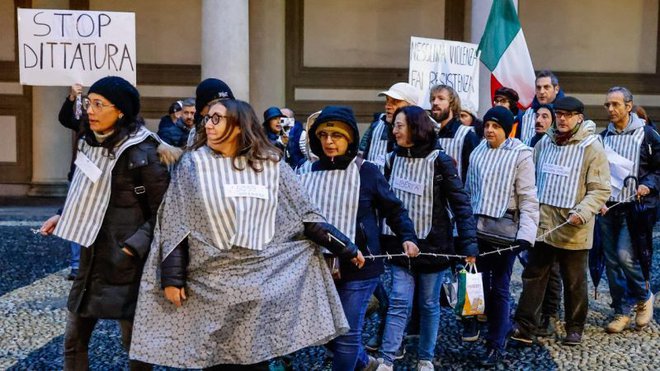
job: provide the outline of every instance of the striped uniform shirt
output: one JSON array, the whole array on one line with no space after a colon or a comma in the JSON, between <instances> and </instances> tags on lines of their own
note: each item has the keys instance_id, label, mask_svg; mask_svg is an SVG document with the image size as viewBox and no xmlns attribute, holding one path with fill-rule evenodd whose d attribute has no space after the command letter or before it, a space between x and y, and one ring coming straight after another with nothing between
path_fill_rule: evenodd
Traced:
<instances>
[{"instance_id":1,"label":"striped uniform shirt","mask_svg":"<svg viewBox=\"0 0 660 371\"><path fill-rule=\"evenodd\" d=\"M395 195L401 200L404 206L408 211L410 217L414 224L418 237L423 239L430 233L432 225L433 209L433 190L434 164L440 150L434 150L424 158L414 158L395 156L389 182ZM383 233L389 235L394 235L393 231L385 223L383 229Z\"/></svg>"},{"instance_id":2,"label":"striped uniform shirt","mask_svg":"<svg viewBox=\"0 0 660 371\"><path fill-rule=\"evenodd\" d=\"M117 160L126 149L142 142L150 136L160 140L156 135L142 126L135 135L129 137L116 147L113 156L108 156L108 149L88 145L83 138L78 141L78 151L75 170L67 196L61 217L53 233L60 238L74 242L86 247L90 247L95 240L101 227L110 200L112 179L112 172ZM83 171L86 167L81 162L86 162L89 167L96 167L100 172L100 176L95 182Z\"/></svg>"},{"instance_id":3,"label":"striped uniform shirt","mask_svg":"<svg viewBox=\"0 0 660 371\"><path fill-rule=\"evenodd\" d=\"M529 145L532 138L536 133L535 130L535 126L536 116L533 108L528 108L524 113L519 124L520 140L527 145Z\"/></svg>"},{"instance_id":4,"label":"striped uniform shirt","mask_svg":"<svg viewBox=\"0 0 660 371\"><path fill-rule=\"evenodd\" d=\"M455 161L457 168L458 175L461 177L462 171L462 152L466 135L471 131L475 131L473 127L462 125L460 125L457 130L453 138L438 138L438 141L441 146L446 154L451 157Z\"/></svg>"},{"instance_id":5,"label":"striped uniform shirt","mask_svg":"<svg viewBox=\"0 0 660 371\"><path fill-rule=\"evenodd\" d=\"M236 246L254 250L261 250L273 238L275 230L275 219L278 200L279 178L279 165L272 161L263 161L263 171L257 173L247 164L247 160L243 156L237 159L239 167L245 169L238 171L232 167L232 159L218 156L205 146L192 153L200 183L201 195L212 234L214 245L220 249L229 249Z\"/></svg>"},{"instance_id":6,"label":"striped uniform shirt","mask_svg":"<svg viewBox=\"0 0 660 371\"><path fill-rule=\"evenodd\" d=\"M641 147L644 137L644 127L640 127L633 131L615 135L608 135L603 138L603 143L621 156L633 162L634 164L633 171L630 175L637 177L639 169ZM634 195L637 191L634 186L634 183L629 183L630 187L626 184L617 197L610 197L610 201L616 202L623 201Z\"/></svg>"},{"instance_id":7,"label":"striped uniform shirt","mask_svg":"<svg viewBox=\"0 0 660 371\"><path fill-rule=\"evenodd\" d=\"M369 149L366 160L371 162L377 165L382 174L384 173L384 169L387 153L387 148L388 140L383 140L382 137L384 133L387 128L387 126L384 120L384 115L382 115L380 119L378 124L373 128Z\"/></svg>"},{"instance_id":8,"label":"striped uniform shirt","mask_svg":"<svg viewBox=\"0 0 660 371\"><path fill-rule=\"evenodd\" d=\"M354 159L345 170L314 171L301 175L300 179L309 196L311 201L317 205L329 223L333 225L353 241L355 241L357 213L359 204L360 182L359 169Z\"/></svg>"},{"instance_id":9,"label":"striped uniform shirt","mask_svg":"<svg viewBox=\"0 0 660 371\"><path fill-rule=\"evenodd\" d=\"M513 190L516 177L516 164L521 151L532 151L518 139L507 139L499 148L491 148L485 140L480 143L471 154L466 183L466 190L470 194L471 204L474 214L490 216L496 218L500 218L506 213Z\"/></svg>"},{"instance_id":10,"label":"striped uniform shirt","mask_svg":"<svg viewBox=\"0 0 660 371\"><path fill-rule=\"evenodd\" d=\"M536 145L535 150L538 151L536 168L537 176L537 182L539 203L561 208L572 208L578 203L577 196L577 191L579 187L580 177L580 173L582 168L585 149L591 144L600 138L598 135L590 135L579 143L559 146L553 143L547 135Z\"/></svg>"}]
</instances>

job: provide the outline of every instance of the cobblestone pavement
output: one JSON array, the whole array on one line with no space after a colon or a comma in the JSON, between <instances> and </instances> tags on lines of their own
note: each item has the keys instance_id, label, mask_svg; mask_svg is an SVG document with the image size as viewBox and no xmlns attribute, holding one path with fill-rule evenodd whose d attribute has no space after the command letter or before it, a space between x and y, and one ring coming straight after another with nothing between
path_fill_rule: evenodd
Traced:
<instances>
[{"instance_id":1,"label":"cobblestone pavement","mask_svg":"<svg viewBox=\"0 0 660 371\"><path fill-rule=\"evenodd\" d=\"M68 271L68 244L55 238L45 238L32 233L31 228L36 228L57 208L54 204L28 207L0 206L0 268L3 278L0 282L0 369L23 370L49 370L62 368L62 347L66 313L66 300L70 284L65 278ZM600 283L598 301L593 299L593 287L590 285L590 308L583 345L575 347L565 347L560 344L560 337L544 339L540 344L529 348L517 348L510 346L506 364L501 365L496 369L537 370L604 370L621 369L654 370L660 369L660 327L655 321L641 332L629 329L618 335L607 335L603 329L611 313L606 278ZM462 344L460 340L460 326L448 310L443 310L436 356L436 369L443 370L477 369L476 358L483 347L482 343ZM127 356L120 346L119 329L114 321L100 321L90 344L91 370L126 370ZM299 351L293 355L292 367L296 370L330 370L330 365L321 346ZM414 339L408 344L406 357L395 364L396 369L405 370L414 369L416 358ZM513 281L513 295L517 298L521 289L521 267L516 263ZM368 319L365 339L375 331L376 320L375 315ZM652 290L657 293L660 288L660 280L657 273L652 281ZM660 253L655 253L653 272L660 272ZM660 298L656 298L654 318L660 319ZM660 243L656 238L656 251Z\"/></svg>"}]
</instances>

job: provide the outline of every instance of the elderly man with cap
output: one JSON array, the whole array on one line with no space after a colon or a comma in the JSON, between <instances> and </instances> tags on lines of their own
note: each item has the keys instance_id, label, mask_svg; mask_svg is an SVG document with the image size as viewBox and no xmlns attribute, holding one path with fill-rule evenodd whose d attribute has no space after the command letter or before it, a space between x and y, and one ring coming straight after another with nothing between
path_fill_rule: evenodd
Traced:
<instances>
[{"instance_id":1,"label":"elderly man with cap","mask_svg":"<svg viewBox=\"0 0 660 371\"><path fill-rule=\"evenodd\" d=\"M610 195L610 174L608 161L599 136L593 134L593 122L584 120L584 104L576 98L566 96L555 101L556 124L548 130L547 134L536 146L534 150L538 196L540 204L540 220L536 247L529 252L529 262L522 273L523 289L515 316L516 324L511 333L511 339L527 345L533 344L533 336L539 324L539 314L551 269L555 262L559 262L564 291L566 336L563 340L563 345L580 345L588 310L586 271L589 251L593 243L595 216Z\"/></svg>"},{"instance_id":2,"label":"elderly man with cap","mask_svg":"<svg viewBox=\"0 0 660 371\"><path fill-rule=\"evenodd\" d=\"M224 81L214 78L207 78L200 83L196 88L195 109L194 119L195 125L189 134L187 142L187 147L192 147L197 140L197 131L203 130L202 120L209 110L211 104L221 100L234 100L235 98L231 89Z\"/></svg>"},{"instance_id":3,"label":"elderly man with cap","mask_svg":"<svg viewBox=\"0 0 660 371\"><path fill-rule=\"evenodd\" d=\"M469 162L469 158L472 151L479 143L479 139L475 133L473 128L462 125L460 120L461 104L460 98L458 94L452 87L445 85L436 85L431 88L429 97L431 106L431 116L440 126L438 133L438 141L447 155L449 155L456 163L458 174L463 181L465 180Z\"/></svg>"},{"instance_id":4,"label":"elderly man with cap","mask_svg":"<svg viewBox=\"0 0 660 371\"><path fill-rule=\"evenodd\" d=\"M387 91L380 92L377 96L385 96L385 112L381 114L379 118L371 124L363 136L360 142L359 148L362 158L376 164L383 173L384 167L386 154L392 151L395 142L391 134L393 125L393 115L396 110L403 107L413 105L417 105L420 97L421 91L409 83L401 82L393 84Z\"/></svg>"},{"instance_id":5,"label":"elderly man with cap","mask_svg":"<svg viewBox=\"0 0 660 371\"><path fill-rule=\"evenodd\" d=\"M484 126L485 140L472 152L465 187L469 194L473 211L477 221L477 236L480 252L485 253L510 246L518 246L522 249L530 248L535 242L539 213L532 149L525 145L518 139L509 137L514 123L514 117L510 110L502 106L494 106L484 115ZM504 251L498 254L491 254L478 258L479 270L482 274L486 304L488 331L486 338L486 352L481 360L482 366L494 366L503 359L507 334L510 330L510 282L516 251ZM474 326L476 319L470 318L465 325Z\"/></svg>"},{"instance_id":6,"label":"elderly man with cap","mask_svg":"<svg viewBox=\"0 0 660 371\"><path fill-rule=\"evenodd\" d=\"M604 104L610 119L607 129L600 133L606 146L620 156L625 158L633 164L631 171L626 173L638 182L624 182L622 190L617 194L613 194L601 211L602 216L599 221L609 287L615 316L606 327L607 333L618 333L627 328L631 321L631 313L634 307L636 328L641 329L648 325L653 317L653 306L654 296L644 278L640 264L640 255L633 246L645 246L650 249L651 242L640 236L652 236L658 198L658 166L660 162L660 137L653 127L648 125L633 112L633 95L626 87L615 86L609 90ZM609 207L621 203L615 208L609 211Z\"/></svg>"}]
</instances>

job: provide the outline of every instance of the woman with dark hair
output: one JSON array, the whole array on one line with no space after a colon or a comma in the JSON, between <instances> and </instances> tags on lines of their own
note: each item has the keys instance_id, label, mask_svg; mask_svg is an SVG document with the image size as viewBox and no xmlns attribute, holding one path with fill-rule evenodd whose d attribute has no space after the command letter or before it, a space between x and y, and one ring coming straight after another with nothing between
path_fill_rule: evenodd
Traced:
<instances>
[{"instance_id":1,"label":"woman with dark hair","mask_svg":"<svg viewBox=\"0 0 660 371\"><path fill-rule=\"evenodd\" d=\"M422 107L410 106L395 111L393 134L398 145L386 163L385 174L396 196L403 202L414 224L419 240L418 246L422 255L414 259L398 257L392 259L392 288L382 345L380 351L383 359L377 370L392 370L395 355L401 344L416 288L420 314L420 333L418 349L418 370L433 370L432 360L434 355L440 314L439 300L441 283L441 272L451 265L447 258L423 254L459 254L468 256L467 261L474 262L477 253L476 234L469 198L459 177L453 160L440 150L432 121ZM386 225L382 242L385 250L390 254L401 254L401 244ZM458 232L458 240L454 243L452 235L453 228L447 206L451 208Z\"/></svg>"},{"instance_id":2,"label":"woman with dark hair","mask_svg":"<svg viewBox=\"0 0 660 371\"><path fill-rule=\"evenodd\" d=\"M83 102L87 115L80 120L67 120L67 124L80 132L75 170L61 216L52 217L41 228L42 234L52 234L82 245L80 266L69 295L67 323L64 338L64 370L82 370L88 368L88 344L98 319L119 319L123 343L127 350L131 340L133 321L143 263L149 251L157 210L168 185L169 177L165 165L160 163L156 149L158 145L157 137L145 128L138 115L140 108L139 93L130 83L119 77L106 77L93 84ZM130 369L149 369L149 366L137 361L131 361Z\"/></svg>"},{"instance_id":3,"label":"woman with dark hair","mask_svg":"<svg viewBox=\"0 0 660 371\"><path fill-rule=\"evenodd\" d=\"M236 100L224 100L211 105L204 119L205 132L201 132L191 151L184 153L173 174L172 181L159 212L159 220L151 250L142 278L130 358L179 368L206 368L216 370L268 370L267 361L311 345L323 344L347 330L348 326L330 273L319 248L307 238L329 249L347 264L362 267L364 260L356 245L323 218L317 208L310 203L304 190L287 164L280 161L281 153L268 140L254 112L248 103Z\"/></svg>"}]
</instances>

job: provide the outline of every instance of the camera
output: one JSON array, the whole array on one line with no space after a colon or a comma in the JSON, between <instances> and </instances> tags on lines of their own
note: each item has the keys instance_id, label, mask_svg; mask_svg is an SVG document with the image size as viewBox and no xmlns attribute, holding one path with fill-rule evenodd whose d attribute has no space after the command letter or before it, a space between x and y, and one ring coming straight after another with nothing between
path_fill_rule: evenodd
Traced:
<instances>
[{"instance_id":1,"label":"camera","mask_svg":"<svg viewBox=\"0 0 660 371\"><path fill-rule=\"evenodd\" d=\"M282 135L288 136L290 129L294 126L295 120L294 118L282 117L280 119L280 124L282 128Z\"/></svg>"}]
</instances>

